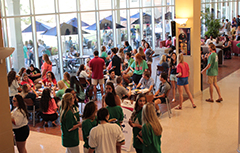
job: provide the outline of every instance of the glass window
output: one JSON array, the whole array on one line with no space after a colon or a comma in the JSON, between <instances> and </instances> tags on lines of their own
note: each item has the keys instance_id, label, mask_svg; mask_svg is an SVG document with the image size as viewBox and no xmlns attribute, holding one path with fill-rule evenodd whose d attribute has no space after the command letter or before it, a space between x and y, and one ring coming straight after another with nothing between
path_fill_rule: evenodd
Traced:
<instances>
[{"instance_id":1,"label":"glass window","mask_svg":"<svg viewBox=\"0 0 240 153\"><path fill-rule=\"evenodd\" d=\"M130 29L131 41L128 43L132 46L133 50L135 48L137 48L142 44L138 44L138 42L135 42L141 40L141 34L140 29L141 31L140 18L140 14L139 9L131 9L130 12L130 19L131 23L130 21L131 24Z\"/></svg>"},{"instance_id":2,"label":"glass window","mask_svg":"<svg viewBox=\"0 0 240 153\"><path fill-rule=\"evenodd\" d=\"M126 0L115 0L115 8L126 8Z\"/></svg>"},{"instance_id":3,"label":"glass window","mask_svg":"<svg viewBox=\"0 0 240 153\"><path fill-rule=\"evenodd\" d=\"M95 10L95 0L80 0L81 6L81 11Z\"/></svg>"},{"instance_id":4,"label":"glass window","mask_svg":"<svg viewBox=\"0 0 240 153\"><path fill-rule=\"evenodd\" d=\"M52 68L54 70L52 70L55 74L59 72L56 67L60 65L59 64L55 64L56 61L60 62L59 61L58 50L59 50L57 40L57 33L56 26L55 15L47 15L43 16L36 16L36 21L49 25L51 28L48 30L47 30L44 32L41 31L37 32L37 34L38 48L41 49L43 46L45 49L41 54L39 49L38 52L39 50L39 54L38 57L40 58L36 60L39 60L40 66L41 68L42 62L42 61L40 57L45 53L49 55L50 59L54 64L52 65L57 65Z\"/></svg>"},{"instance_id":5,"label":"glass window","mask_svg":"<svg viewBox=\"0 0 240 153\"><path fill-rule=\"evenodd\" d=\"M154 0L155 7L156 6L161 6L162 5L162 1L164 0Z\"/></svg>"},{"instance_id":6,"label":"glass window","mask_svg":"<svg viewBox=\"0 0 240 153\"><path fill-rule=\"evenodd\" d=\"M34 0L35 9L35 13L38 14L53 13L55 12L55 9L54 0Z\"/></svg>"},{"instance_id":7,"label":"glass window","mask_svg":"<svg viewBox=\"0 0 240 153\"><path fill-rule=\"evenodd\" d=\"M155 45L156 49L158 47L160 47L160 41L162 40L163 36L163 30L162 25L163 27L162 20L163 22L162 17L162 7L157 7L159 8L155 8L155 17L156 21L154 26L155 30Z\"/></svg>"},{"instance_id":8,"label":"glass window","mask_svg":"<svg viewBox=\"0 0 240 153\"><path fill-rule=\"evenodd\" d=\"M86 13L82 13L81 16L82 22L84 22L90 25L89 29L88 26L82 26L82 30L88 32L85 34L86 33L82 33L83 41L83 55L93 55L93 51L97 50L97 40L96 25L95 12L90 12Z\"/></svg>"},{"instance_id":9,"label":"glass window","mask_svg":"<svg viewBox=\"0 0 240 153\"><path fill-rule=\"evenodd\" d=\"M112 6L111 1L113 0L99 0L99 8L100 10L107 9L111 9L111 4Z\"/></svg>"},{"instance_id":10,"label":"glass window","mask_svg":"<svg viewBox=\"0 0 240 153\"><path fill-rule=\"evenodd\" d=\"M126 14L126 10L116 10L115 13L116 14L116 18L115 20L117 24L124 26L125 27L119 28L117 28L116 30L117 42L116 40L117 44L117 48L118 47L120 48L124 46L124 41L128 40L127 39L127 23Z\"/></svg>"},{"instance_id":11,"label":"glass window","mask_svg":"<svg viewBox=\"0 0 240 153\"><path fill-rule=\"evenodd\" d=\"M143 7L152 6L152 0L143 0Z\"/></svg>"},{"instance_id":12,"label":"glass window","mask_svg":"<svg viewBox=\"0 0 240 153\"><path fill-rule=\"evenodd\" d=\"M29 1L27 0L22 0L14 1L14 4L12 0L5 0L5 4L6 14L8 16L26 15L29 15L30 14L30 10Z\"/></svg>"},{"instance_id":13,"label":"glass window","mask_svg":"<svg viewBox=\"0 0 240 153\"><path fill-rule=\"evenodd\" d=\"M140 0L130 0L130 7L132 8L141 6L140 5Z\"/></svg>"},{"instance_id":14,"label":"glass window","mask_svg":"<svg viewBox=\"0 0 240 153\"><path fill-rule=\"evenodd\" d=\"M15 71L19 71L21 68L22 67L28 67L30 63L31 64L34 63L33 43L31 25L31 21L30 17L27 17L23 18L11 18L7 19L7 23L9 47L14 47L15 49L13 53L10 57L10 63L12 69L13 67ZM26 32L25 32L28 27L30 27L30 30ZM30 41L30 45L29 43Z\"/></svg>"},{"instance_id":15,"label":"glass window","mask_svg":"<svg viewBox=\"0 0 240 153\"><path fill-rule=\"evenodd\" d=\"M62 0L59 0L59 11L62 12L69 12L76 11L76 0L68 0L67 2Z\"/></svg>"},{"instance_id":16,"label":"glass window","mask_svg":"<svg viewBox=\"0 0 240 153\"><path fill-rule=\"evenodd\" d=\"M100 23L101 39L101 47L102 45L107 47L107 50L109 50L114 47L113 34L113 30L112 15L111 11L102 11L99 13L100 17Z\"/></svg>"},{"instance_id":17,"label":"glass window","mask_svg":"<svg viewBox=\"0 0 240 153\"><path fill-rule=\"evenodd\" d=\"M145 8L147 9L143 9L143 12L146 14L143 14L143 39L144 39L148 42L151 47L152 47L152 43L153 45L152 40L152 13L151 8Z\"/></svg>"}]
</instances>

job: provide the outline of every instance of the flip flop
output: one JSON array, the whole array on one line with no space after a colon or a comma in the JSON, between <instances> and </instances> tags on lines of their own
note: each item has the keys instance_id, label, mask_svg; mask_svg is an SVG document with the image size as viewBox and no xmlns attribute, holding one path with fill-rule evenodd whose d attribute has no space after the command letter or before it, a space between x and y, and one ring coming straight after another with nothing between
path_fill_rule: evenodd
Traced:
<instances>
[{"instance_id":1,"label":"flip flop","mask_svg":"<svg viewBox=\"0 0 240 153\"><path fill-rule=\"evenodd\" d=\"M196 106L197 105L193 104L193 108L196 108Z\"/></svg>"},{"instance_id":2,"label":"flip flop","mask_svg":"<svg viewBox=\"0 0 240 153\"><path fill-rule=\"evenodd\" d=\"M216 102L220 102L223 101L223 98L220 98L216 100Z\"/></svg>"},{"instance_id":3,"label":"flip flop","mask_svg":"<svg viewBox=\"0 0 240 153\"><path fill-rule=\"evenodd\" d=\"M206 99L205 101L210 102L214 102L214 100L212 100L209 98L210 99Z\"/></svg>"}]
</instances>

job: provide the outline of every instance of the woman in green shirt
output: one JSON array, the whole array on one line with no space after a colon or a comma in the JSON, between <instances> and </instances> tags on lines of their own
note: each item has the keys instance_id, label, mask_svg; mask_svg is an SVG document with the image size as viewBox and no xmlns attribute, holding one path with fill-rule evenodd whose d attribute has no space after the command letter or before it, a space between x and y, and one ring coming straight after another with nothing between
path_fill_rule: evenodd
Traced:
<instances>
[{"instance_id":1,"label":"woman in green shirt","mask_svg":"<svg viewBox=\"0 0 240 153\"><path fill-rule=\"evenodd\" d=\"M70 87L70 74L67 72L65 72L63 76L63 80L62 80L69 89Z\"/></svg>"},{"instance_id":2,"label":"woman in green shirt","mask_svg":"<svg viewBox=\"0 0 240 153\"><path fill-rule=\"evenodd\" d=\"M62 80L61 80L57 82L57 85L59 89L56 94L55 90L57 89L53 88L53 93L54 97L56 97L60 99L61 101L63 94L64 96L65 91L67 88L67 87Z\"/></svg>"},{"instance_id":3,"label":"woman in green shirt","mask_svg":"<svg viewBox=\"0 0 240 153\"><path fill-rule=\"evenodd\" d=\"M62 139L62 144L65 148L66 146L66 152L70 152L79 153L79 137L78 128L79 128L81 124L77 122L76 116L74 115L73 111L74 99L71 93L67 93L63 95L62 103L60 113L60 119L62 135L61 137Z\"/></svg>"},{"instance_id":4,"label":"woman in green shirt","mask_svg":"<svg viewBox=\"0 0 240 153\"><path fill-rule=\"evenodd\" d=\"M74 99L73 112L76 117L78 122L80 122L79 106L78 103L80 101L78 97L76 96L76 92L71 88L67 88L65 91L65 93L71 93L72 94Z\"/></svg>"},{"instance_id":5,"label":"woman in green shirt","mask_svg":"<svg viewBox=\"0 0 240 153\"><path fill-rule=\"evenodd\" d=\"M101 51L102 53L100 57L104 59L106 65L109 65L107 64L109 61L110 57L106 52L106 47L104 46L102 46Z\"/></svg>"},{"instance_id":6,"label":"woman in green shirt","mask_svg":"<svg viewBox=\"0 0 240 153\"><path fill-rule=\"evenodd\" d=\"M82 115L83 120L82 125L82 130L83 138L84 142L85 142L83 146L84 148L84 153L88 153L89 149L88 139L89 137L90 132L93 127L97 126L96 115L96 114L98 110L97 104L93 102L88 102L90 103L87 103L84 109L83 116Z\"/></svg>"},{"instance_id":7,"label":"woman in green shirt","mask_svg":"<svg viewBox=\"0 0 240 153\"><path fill-rule=\"evenodd\" d=\"M115 98L114 94L110 92L108 92L105 97L105 101L107 105L107 107L106 107L108 110L110 116L109 118L109 122L113 122L118 124L120 127L121 129L121 125L124 117L123 111L121 107L116 105ZM121 146L116 145L118 146L116 146L117 152L118 153L122 152L121 151Z\"/></svg>"},{"instance_id":8,"label":"woman in green shirt","mask_svg":"<svg viewBox=\"0 0 240 153\"><path fill-rule=\"evenodd\" d=\"M143 106L142 115L142 124L143 122L142 131L142 138L139 136L137 136L142 143L143 143L143 153L161 153L161 142L162 128L158 118L155 112L155 108L153 104L149 103Z\"/></svg>"},{"instance_id":9,"label":"woman in green shirt","mask_svg":"<svg viewBox=\"0 0 240 153\"><path fill-rule=\"evenodd\" d=\"M133 75L132 78L135 84L137 85L142 77L143 72L148 70L148 66L145 60L144 61L142 57L138 52L135 56L135 60L129 68L128 66L128 69L124 72L126 73L131 69L133 71Z\"/></svg>"},{"instance_id":10,"label":"woman in green shirt","mask_svg":"<svg viewBox=\"0 0 240 153\"><path fill-rule=\"evenodd\" d=\"M130 119L129 120L129 124L132 128L133 126L133 147L135 148L136 152L137 153L142 153L142 142L137 138L137 134L138 136L142 128L142 109L143 107L147 102L146 96L143 94L139 94L137 97L133 113L132 114Z\"/></svg>"}]
</instances>

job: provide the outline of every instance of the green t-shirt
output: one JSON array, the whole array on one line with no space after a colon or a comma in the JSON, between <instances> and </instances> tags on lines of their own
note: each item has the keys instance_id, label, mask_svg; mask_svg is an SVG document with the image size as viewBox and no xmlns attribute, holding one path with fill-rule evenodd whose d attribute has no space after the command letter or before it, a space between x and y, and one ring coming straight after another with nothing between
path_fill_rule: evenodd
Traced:
<instances>
[{"instance_id":1,"label":"green t-shirt","mask_svg":"<svg viewBox=\"0 0 240 153\"><path fill-rule=\"evenodd\" d=\"M83 147L89 149L90 145L89 147L88 141L88 137L92 128L98 125L97 124L96 118L92 121L91 119L87 119L82 122L82 129L83 139L85 143L83 146L85 146Z\"/></svg>"},{"instance_id":2,"label":"green t-shirt","mask_svg":"<svg viewBox=\"0 0 240 153\"><path fill-rule=\"evenodd\" d=\"M70 87L70 83L69 83L65 80L64 79L62 80L69 89ZM69 80L69 82L70 82L70 81Z\"/></svg>"},{"instance_id":3,"label":"green t-shirt","mask_svg":"<svg viewBox=\"0 0 240 153\"><path fill-rule=\"evenodd\" d=\"M103 57L105 61L106 63L107 61L107 59L106 59L108 56L106 52L104 52L106 51L102 52L101 57Z\"/></svg>"},{"instance_id":4,"label":"green t-shirt","mask_svg":"<svg viewBox=\"0 0 240 153\"><path fill-rule=\"evenodd\" d=\"M28 58L27 55L27 51L28 51L26 46L23 46L24 58Z\"/></svg>"},{"instance_id":5,"label":"green t-shirt","mask_svg":"<svg viewBox=\"0 0 240 153\"><path fill-rule=\"evenodd\" d=\"M210 68L207 70L206 74L209 76L217 76L218 74L218 55L214 52L215 53L211 53L211 54L208 58L208 64L211 64Z\"/></svg>"},{"instance_id":6,"label":"green t-shirt","mask_svg":"<svg viewBox=\"0 0 240 153\"><path fill-rule=\"evenodd\" d=\"M142 149L143 144L141 142L137 137L137 136L141 130L142 129L136 128L138 127L133 127L133 147L137 149ZM134 119L134 123L138 123L138 124L142 125L142 111L143 110L139 111Z\"/></svg>"},{"instance_id":7,"label":"green t-shirt","mask_svg":"<svg viewBox=\"0 0 240 153\"><path fill-rule=\"evenodd\" d=\"M61 99L62 99L63 94L65 93L65 89L61 89L57 91L56 96L57 97Z\"/></svg>"},{"instance_id":8,"label":"green t-shirt","mask_svg":"<svg viewBox=\"0 0 240 153\"><path fill-rule=\"evenodd\" d=\"M130 67L134 61L134 59L130 57L128 61L128 67Z\"/></svg>"},{"instance_id":9,"label":"green t-shirt","mask_svg":"<svg viewBox=\"0 0 240 153\"><path fill-rule=\"evenodd\" d=\"M121 121L122 123L124 116L121 106L120 108L120 106L116 106L112 107L108 106L106 108L108 109L110 117L109 118L109 119L113 119L114 118L118 120L117 123L121 128L120 123Z\"/></svg>"},{"instance_id":10,"label":"green t-shirt","mask_svg":"<svg viewBox=\"0 0 240 153\"><path fill-rule=\"evenodd\" d=\"M156 136L150 124L147 123L142 126L142 133L143 145L144 143L143 148L143 152L146 153L161 153L161 134L160 136Z\"/></svg>"},{"instance_id":11,"label":"green t-shirt","mask_svg":"<svg viewBox=\"0 0 240 153\"><path fill-rule=\"evenodd\" d=\"M148 66L145 60L143 60L142 63L139 63L141 64L136 66L135 61L131 64L131 66L134 70L133 74L134 73L138 75L142 75L145 70L148 69Z\"/></svg>"},{"instance_id":12,"label":"green t-shirt","mask_svg":"<svg viewBox=\"0 0 240 153\"><path fill-rule=\"evenodd\" d=\"M65 147L74 147L79 145L79 137L78 128L74 130L69 132L70 129L74 127L73 126L77 124L77 120L76 120L72 111L70 109L69 111L64 113L62 117L61 129L62 133L62 145ZM66 117L65 114L65 113L66 113Z\"/></svg>"}]
</instances>

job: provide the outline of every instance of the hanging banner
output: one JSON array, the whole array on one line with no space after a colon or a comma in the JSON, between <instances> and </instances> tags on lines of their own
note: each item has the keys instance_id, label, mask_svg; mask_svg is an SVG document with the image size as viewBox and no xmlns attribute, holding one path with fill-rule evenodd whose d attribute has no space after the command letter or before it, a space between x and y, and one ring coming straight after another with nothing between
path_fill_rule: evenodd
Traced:
<instances>
[{"instance_id":1,"label":"hanging banner","mask_svg":"<svg viewBox=\"0 0 240 153\"><path fill-rule=\"evenodd\" d=\"M178 28L179 32L178 30L179 36L179 53L183 53L185 55L191 55L191 41L190 37L191 33L190 34L191 29L189 28Z\"/></svg>"}]
</instances>

